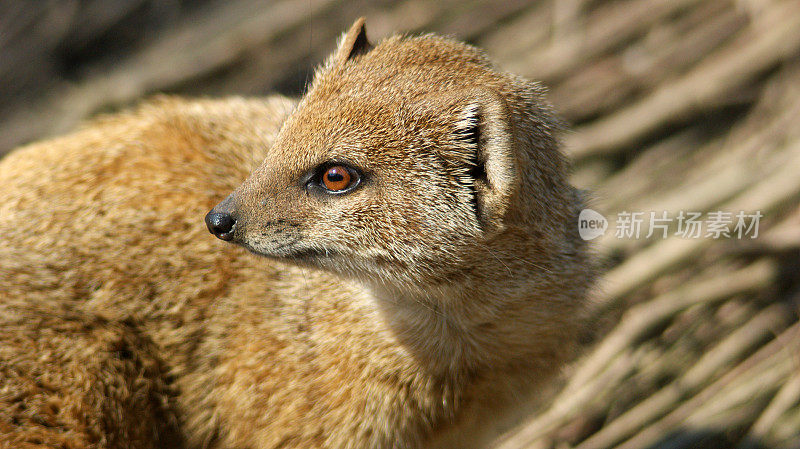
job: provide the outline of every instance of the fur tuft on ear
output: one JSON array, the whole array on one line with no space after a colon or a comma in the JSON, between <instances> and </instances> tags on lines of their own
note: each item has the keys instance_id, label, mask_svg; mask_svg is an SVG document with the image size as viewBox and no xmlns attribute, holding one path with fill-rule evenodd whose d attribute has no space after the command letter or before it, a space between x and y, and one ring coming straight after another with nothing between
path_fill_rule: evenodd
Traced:
<instances>
[{"instance_id":1,"label":"fur tuft on ear","mask_svg":"<svg viewBox=\"0 0 800 449\"><path fill-rule=\"evenodd\" d=\"M365 24L365 17L359 17L353 24L347 32L341 36L334 58L335 64L340 65L358 55L366 53L373 47L367 39Z\"/></svg>"},{"instance_id":2,"label":"fur tuft on ear","mask_svg":"<svg viewBox=\"0 0 800 449\"><path fill-rule=\"evenodd\" d=\"M498 95L485 89L478 89L460 93L453 99L461 105L461 111L455 124L454 135L460 149L462 162L467 164L467 176L474 189L476 212L485 229L498 231L502 229L502 218L505 214L518 183L518 165L513 147L514 143L506 105Z\"/></svg>"}]
</instances>

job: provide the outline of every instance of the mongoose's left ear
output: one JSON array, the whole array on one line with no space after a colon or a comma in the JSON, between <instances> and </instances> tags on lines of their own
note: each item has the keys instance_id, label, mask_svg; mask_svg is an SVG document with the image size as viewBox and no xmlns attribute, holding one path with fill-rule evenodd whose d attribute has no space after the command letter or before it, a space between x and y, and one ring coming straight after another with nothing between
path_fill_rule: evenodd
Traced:
<instances>
[{"instance_id":1,"label":"mongoose's left ear","mask_svg":"<svg viewBox=\"0 0 800 449\"><path fill-rule=\"evenodd\" d=\"M350 28L340 39L334 58L335 63L339 65L354 57L354 56L368 52L372 47L367 38L365 26L365 17L359 17Z\"/></svg>"},{"instance_id":2,"label":"mongoose's left ear","mask_svg":"<svg viewBox=\"0 0 800 449\"><path fill-rule=\"evenodd\" d=\"M488 89L480 88L459 93L456 102L458 106L454 134L461 154L469 168L466 180L474 186L476 211L485 231L500 231L503 227L503 220L519 184L519 162L515 151L513 134L508 107L498 94Z\"/></svg>"}]
</instances>

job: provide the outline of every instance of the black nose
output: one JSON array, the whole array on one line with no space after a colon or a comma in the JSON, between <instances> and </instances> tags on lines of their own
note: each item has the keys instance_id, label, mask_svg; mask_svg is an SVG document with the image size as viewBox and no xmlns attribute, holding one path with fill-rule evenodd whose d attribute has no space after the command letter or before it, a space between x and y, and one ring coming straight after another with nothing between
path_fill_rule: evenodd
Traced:
<instances>
[{"instance_id":1,"label":"black nose","mask_svg":"<svg viewBox=\"0 0 800 449\"><path fill-rule=\"evenodd\" d=\"M228 241L233 238L233 231L236 221L230 214L211 211L205 216L205 221L210 232L218 238L222 240Z\"/></svg>"}]
</instances>

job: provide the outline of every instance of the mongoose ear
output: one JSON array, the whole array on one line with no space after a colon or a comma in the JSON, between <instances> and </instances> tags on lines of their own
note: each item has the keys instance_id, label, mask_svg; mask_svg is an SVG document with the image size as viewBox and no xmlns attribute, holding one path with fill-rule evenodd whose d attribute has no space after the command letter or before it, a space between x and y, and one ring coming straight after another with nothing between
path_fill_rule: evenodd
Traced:
<instances>
[{"instance_id":1,"label":"mongoose ear","mask_svg":"<svg viewBox=\"0 0 800 449\"><path fill-rule=\"evenodd\" d=\"M508 109L499 94L481 89L467 93L457 102L462 107L455 123L455 137L468 168L466 181L474 186L476 212L486 231L500 231L503 227L503 219L519 183L519 173Z\"/></svg>"},{"instance_id":2,"label":"mongoose ear","mask_svg":"<svg viewBox=\"0 0 800 449\"><path fill-rule=\"evenodd\" d=\"M356 56L368 52L372 47L367 38L365 26L365 17L359 17L350 28L340 39L334 58L335 63L339 65Z\"/></svg>"}]
</instances>

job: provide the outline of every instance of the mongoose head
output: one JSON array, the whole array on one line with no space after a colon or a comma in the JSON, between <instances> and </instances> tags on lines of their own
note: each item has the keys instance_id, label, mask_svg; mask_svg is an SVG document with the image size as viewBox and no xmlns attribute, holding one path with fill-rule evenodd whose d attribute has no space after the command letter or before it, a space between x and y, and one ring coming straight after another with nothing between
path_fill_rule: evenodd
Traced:
<instances>
[{"instance_id":1,"label":"mongoose head","mask_svg":"<svg viewBox=\"0 0 800 449\"><path fill-rule=\"evenodd\" d=\"M488 262L497 266L497 258L530 257L520 249L536 252L539 263L563 249L574 192L564 179L564 165L553 134L558 124L542 97L542 88L537 84L497 70L477 48L433 35L415 37L393 36L372 47L366 38L363 19L359 19L342 37L334 54L317 70L307 93L284 124L262 165L206 217L210 231L222 239L232 241L260 255L317 267L371 282L424 286L453 281Z\"/></svg>"}]
</instances>

